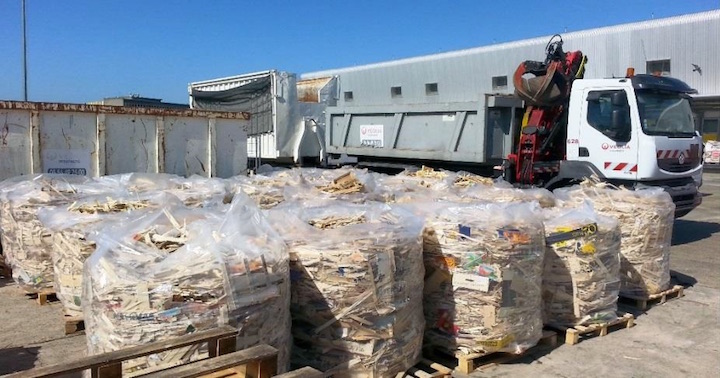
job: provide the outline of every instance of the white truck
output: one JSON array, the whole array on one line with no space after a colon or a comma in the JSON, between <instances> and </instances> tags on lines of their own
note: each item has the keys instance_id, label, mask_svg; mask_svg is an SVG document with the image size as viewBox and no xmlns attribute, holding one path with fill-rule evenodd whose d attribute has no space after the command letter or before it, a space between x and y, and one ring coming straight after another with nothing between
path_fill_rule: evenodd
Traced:
<instances>
[{"instance_id":1,"label":"white truck","mask_svg":"<svg viewBox=\"0 0 720 378\"><path fill-rule=\"evenodd\" d=\"M561 39L547 44L547 59L543 62L526 61L521 64L514 77L515 95L485 93L485 102L472 101L417 104L383 103L355 105L347 98L352 88L343 88L343 76L296 81L294 75L273 71L193 83L189 87L191 107L199 109L249 111L255 120L249 135L249 155L274 162L307 163L348 162L380 167L417 165L422 164L470 170L501 170L504 178L512 183L553 188L570 184L593 175L612 183L629 187L660 186L666 189L677 205L676 216L683 216L701 203L699 188L702 178L702 139L695 130L689 100L694 90L679 80L653 75L629 75L623 78L583 79L584 66L587 60L580 51L564 53ZM337 101L341 93L345 95L345 101ZM249 100L266 98L258 103Z\"/></svg>"}]
</instances>

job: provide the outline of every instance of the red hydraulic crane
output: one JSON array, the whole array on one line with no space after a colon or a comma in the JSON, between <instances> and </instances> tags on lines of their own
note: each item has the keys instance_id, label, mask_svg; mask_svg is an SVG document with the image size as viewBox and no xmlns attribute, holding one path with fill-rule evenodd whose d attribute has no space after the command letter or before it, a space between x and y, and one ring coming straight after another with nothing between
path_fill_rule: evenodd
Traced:
<instances>
[{"instance_id":1,"label":"red hydraulic crane","mask_svg":"<svg viewBox=\"0 0 720 378\"><path fill-rule=\"evenodd\" d=\"M581 51L564 52L562 38L558 35L554 35L546 46L546 61L525 61L516 69L513 79L516 94L525 101L526 107L516 153L508 155L508 159L514 169L514 178L516 182L528 185L536 185L544 182L557 172L560 161L565 159L566 112L568 105L572 82L576 79L583 77L587 58ZM527 74L534 75L528 78Z\"/></svg>"}]
</instances>

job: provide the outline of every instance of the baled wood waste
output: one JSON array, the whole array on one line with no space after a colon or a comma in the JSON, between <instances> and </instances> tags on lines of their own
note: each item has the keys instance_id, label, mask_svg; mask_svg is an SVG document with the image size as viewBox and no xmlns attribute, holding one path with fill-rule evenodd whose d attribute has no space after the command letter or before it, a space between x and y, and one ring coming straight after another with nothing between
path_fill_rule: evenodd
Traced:
<instances>
[{"instance_id":1,"label":"baled wood waste","mask_svg":"<svg viewBox=\"0 0 720 378\"><path fill-rule=\"evenodd\" d=\"M620 230L617 221L613 218L599 215L587 206L576 209L561 208L545 211L546 250L543 277L543 310L545 323L570 327L595 323L603 323L616 319L617 302L620 286L619 274L620 264Z\"/></svg>"},{"instance_id":2,"label":"baled wood waste","mask_svg":"<svg viewBox=\"0 0 720 378\"><path fill-rule=\"evenodd\" d=\"M424 323L422 312L422 279L423 273L421 239L422 222L411 214L376 203L360 205L338 202L302 203L284 205L273 210L270 219L288 244L291 258L293 333L294 342L293 359L299 364L313 366L337 377L392 377L414 365L420 356Z\"/></svg>"},{"instance_id":3,"label":"baled wood waste","mask_svg":"<svg viewBox=\"0 0 720 378\"><path fill-rule=\"evenodd\" d=\"M416 212L427 218L424 234L424 261L426 269L423 304L426 322L425 344L448 353L477 353L501 351L519 353L536 344L542 334L541 291L544 247L542 220L529 204L501 205L469 205L446 203L427 203L413 205Z\"/></svg>"},{"instance_id":4,"label":"baled wood waste","mask_svg":"<svg viewBox=\"0 0 720 378\"><path fill-rule=\"evenodd\" d=\"M289 352L289 286L288 263L284 246L247 197L237 195L232 205L224 211L196 209L172 206L146 212L139 218L136 213L122 221L109 224L94 236L98 248L85 264L83 299L89 354L96 354L120 349L127 346L140 345L226 324L232 325L241 330L237 342L239 348L266 343L279 349L279 370L286 369ZM195 346L136 360L123 368L127 372L143 372L197 358L201 352Z\"/></svg>"},{"instance_id":5,"label":"baled wood waste","mask_svg":"<svg viewBox=\"0 0 720 378\"><path fill-rule=\"evenodd\" d=\"M620 291L622 295L641 298L664 291L670 287L670 252L675 206L669 194L660 188L653 188L634 190L614 187L596 180L587 180L580 185L569 188L557 189L554 193L568 206L579 206L588 200L599 214L618 219L621 231L621 240Z\"/></svg>"}]
</instances>

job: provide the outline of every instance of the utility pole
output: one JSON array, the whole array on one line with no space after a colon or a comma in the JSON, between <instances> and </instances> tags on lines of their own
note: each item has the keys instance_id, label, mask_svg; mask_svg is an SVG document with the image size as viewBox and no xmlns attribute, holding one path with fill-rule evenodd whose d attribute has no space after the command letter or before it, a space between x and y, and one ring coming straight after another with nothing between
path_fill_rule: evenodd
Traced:
<instances>
[{"instance_id":1,"label":"utility pole","mask_svg":"<svg viewBox=\"0 0 720 378\"><path fill-rule=\"evenodd\" d=\"M28 96L27 73L27 52L26 29L26 1L22 0L22 17L23 39L23 68L24 90L24 101L28 101Z\"/></svg>"}]
</instances>

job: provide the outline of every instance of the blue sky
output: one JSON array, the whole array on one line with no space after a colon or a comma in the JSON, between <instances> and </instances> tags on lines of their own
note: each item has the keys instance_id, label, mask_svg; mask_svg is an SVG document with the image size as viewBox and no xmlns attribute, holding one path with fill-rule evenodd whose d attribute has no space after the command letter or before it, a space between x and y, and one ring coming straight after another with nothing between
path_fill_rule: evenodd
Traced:
<instances>
[{"instance_id":1,"label":"blue sky","mask_svg":"<svg viewBox=\"0 0 720 378\"><path fill-rule=\"evenodd\" d=\"M84 102L133 93L174 102L187 103L187 83L274 68L301 73L442 52L564 32L665 17L720 8L720 0L536 1L327 1L159 1L27 0L29 100L33 101ZM22 100L22 53L21 0L0 0L0 99Z\"/></svg>"}]
</instances>

